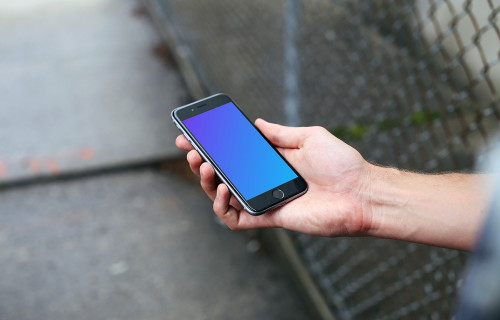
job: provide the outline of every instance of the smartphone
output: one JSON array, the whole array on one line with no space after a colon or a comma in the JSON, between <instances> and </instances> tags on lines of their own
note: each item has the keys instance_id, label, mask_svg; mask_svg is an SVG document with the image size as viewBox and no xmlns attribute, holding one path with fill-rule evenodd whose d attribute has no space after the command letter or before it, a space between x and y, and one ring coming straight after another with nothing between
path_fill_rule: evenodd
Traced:
<instances>
[{"instance_id":1,"label":"smartphone","mask_svg":"<svg viewBox=\"0 0 500 320\"><path fill-rule=\"evenodd\" d=\"M229 96L222 94L217 94L178 108L174 109L171 114L173 121L184 135L205 160L211 164L221 181L226 184L234 196L242 205L247 212L253 215L259 215L288 202L304 194L308 187L306 182L299 174L269 142L243 113Z\"/></svg>"}]
</instances>

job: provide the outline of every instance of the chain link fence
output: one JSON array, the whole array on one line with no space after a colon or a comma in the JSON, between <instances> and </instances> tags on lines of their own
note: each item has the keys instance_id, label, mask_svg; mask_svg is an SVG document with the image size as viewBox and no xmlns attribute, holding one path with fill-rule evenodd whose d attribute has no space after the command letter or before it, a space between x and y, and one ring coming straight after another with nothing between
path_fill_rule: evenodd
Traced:
<instances>
[{"instance_id":1,"label":"chain link fence","mask_svg":"<svg viewBox=\"0 0 500 320\"><path fill-rule=\"evenodd\" d=\"M259 116L271 121L293 125L321 125L359 150L368 160L384 165L426 172L472 169L475 156L490 143L498 132L500 115L499 97L500 83L500 30L498 20L500 0L419 0L407 1L385 0L254 0L154 0L155 6L163 15L178 40L177 48L184 56L209 94L222 91L233 97L251 117ZM340 319L356 319L447 318L451 316L465 257L461 252L391 240L362 238L321 238L291 233L298 251L333 312Z\"/></svg>"}]
</instances>

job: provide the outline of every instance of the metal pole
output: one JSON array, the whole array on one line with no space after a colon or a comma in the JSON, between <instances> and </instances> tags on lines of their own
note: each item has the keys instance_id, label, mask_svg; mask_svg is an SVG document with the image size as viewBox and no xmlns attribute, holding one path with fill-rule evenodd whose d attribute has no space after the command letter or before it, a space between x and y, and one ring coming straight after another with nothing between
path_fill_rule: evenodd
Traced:
<instances>
[{"instance_id":1,"label":"metal pole","mask_svg":"<svg viewBox=\"0 0 500 320\"><path fill-rule=\"evenodd\" d=\"M285 36L284 47L285 61L284 84L284 109L286 117L286 124L292 126L296 126L300 124L299 113L300 92L299 83L299 58L297 44L299 28L299 22L301 10L300 0L288 0L286 4L285 17Z\"/></svg>"}]
</instances>

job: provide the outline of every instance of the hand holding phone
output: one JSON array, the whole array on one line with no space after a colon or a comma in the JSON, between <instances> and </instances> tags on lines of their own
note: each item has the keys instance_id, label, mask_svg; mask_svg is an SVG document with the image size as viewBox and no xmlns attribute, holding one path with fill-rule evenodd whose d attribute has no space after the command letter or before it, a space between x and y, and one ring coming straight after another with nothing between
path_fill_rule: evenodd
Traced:
<instances>
[{"instance_id":1,"label":"hand holding phone","mask_svg":"<svg viewBox=\"0 0 500 320\"><path fill-rule=\"evenodd\" d=\"M264 136L276 147L286 160L299 172L309 185L309 190L302 196L263 215L253 217L247 213L225 185L218 180L213 167L201 157L184 135L177 136L176 144L179 148L188 151L188 161L193 172L201 177L200 182L204 191L214 202L214 210L218 217L232 229L245 229L267 227L280 227L309 234L327 236L351 235L353 234L362 235L370 226L366 224L371 221L363 210L365 204L362 194L366 187L370 164L354 149L332 135L325 128L315 127L287 127L266 122L260 119L254 124Z\"/></svg>"}]
</instances>

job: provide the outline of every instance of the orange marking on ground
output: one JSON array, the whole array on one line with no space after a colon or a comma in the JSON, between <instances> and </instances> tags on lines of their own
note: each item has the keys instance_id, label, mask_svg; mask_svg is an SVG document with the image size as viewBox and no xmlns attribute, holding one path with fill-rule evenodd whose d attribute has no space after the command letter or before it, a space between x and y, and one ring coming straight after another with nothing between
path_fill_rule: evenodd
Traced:
<instances>
[{"instance_id":1,"label":"orange marking on ground","mask_svg":"<svg viewBox=\"0 0 500 320\"><path fill-rule=\"evenodd\" d=\"M4 162L0 156L0 178L4 178L8 175L8 171L6 166Z\"/></svg>"},{"instance_id":2,"label":"orange marking on ground","mask_svg":"<svg viewBox=\"0 0 500 320\"><path fill-rule=\"evenodd\" d=\"M35 173L39 173L41 170L41 166L40 162L34 159L30 159L28 163L28 168L31 172Z\"/></svg>"},{"instance_id":3,"label":"orange marking on ground","mask_svg":"<svg viewBox=\"0 0 500 320\"><path fill-rule=\"evenodd\" d=\"M60 169L59 163L55 160L54 159L51 159L47 160L46 164L48 171L52 174L56 174L60 173L61 170Z\"/></svg>"},{"instance_id":4,"label":"orange marking on ground","mask_svg":"<svg viewBox=\"0 0 500 320\"><path fill-rule=\"evenodd\" d=\"M88 148L80 150L79 155L80 159L85 160L89 160L93 159L95 155L95 151L94 150L90 148Z\"/></svg>"}]
</instances>

